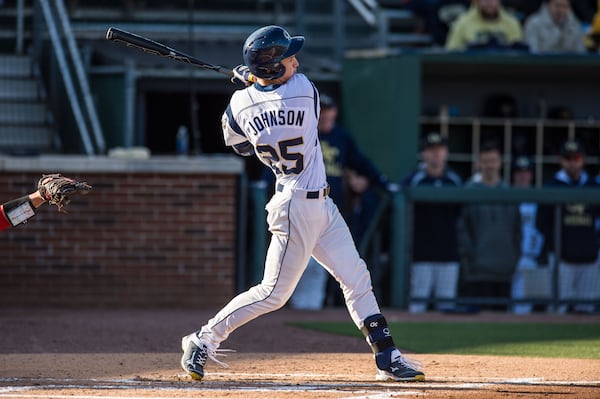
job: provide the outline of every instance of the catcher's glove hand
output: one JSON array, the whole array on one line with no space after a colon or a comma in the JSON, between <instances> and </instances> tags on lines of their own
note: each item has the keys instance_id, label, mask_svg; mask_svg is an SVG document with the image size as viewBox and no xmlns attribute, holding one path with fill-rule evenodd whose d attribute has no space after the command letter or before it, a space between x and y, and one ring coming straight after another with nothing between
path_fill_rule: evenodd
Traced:
<instances>
[{"instance_id":1,"label":"catcher's glove hand","mask_svg":"<svg viewBox=\"0 0 600 399\"><path fill-rule=\"evenodd\" d=\"M65 207L70 203L72 195L86 195L93 187L86 182L80 182L71 178L65 177L58 174L49 174L47 175L42 175L38 182L38 190L40 194L49 204L56 205L60 213L61 212L66 213Z\"/></svg>"}]
</instances>

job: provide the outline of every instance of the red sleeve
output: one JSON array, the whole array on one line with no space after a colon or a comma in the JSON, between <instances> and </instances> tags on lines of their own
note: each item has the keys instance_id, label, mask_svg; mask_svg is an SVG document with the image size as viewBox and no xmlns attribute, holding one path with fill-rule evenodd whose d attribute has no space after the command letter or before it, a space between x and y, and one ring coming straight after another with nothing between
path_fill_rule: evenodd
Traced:
<instances>
[{"instance_id":1,"label":"red sleeve","mask_svg":"<svg viewBox=\"0 0 600 399\"><path fill-rule=\"evenodd\" d=\"M0 205L0 231L1 231L9 227L11 227L11 225L4 214L3 205Z\"/></svg>"}]
</instances>

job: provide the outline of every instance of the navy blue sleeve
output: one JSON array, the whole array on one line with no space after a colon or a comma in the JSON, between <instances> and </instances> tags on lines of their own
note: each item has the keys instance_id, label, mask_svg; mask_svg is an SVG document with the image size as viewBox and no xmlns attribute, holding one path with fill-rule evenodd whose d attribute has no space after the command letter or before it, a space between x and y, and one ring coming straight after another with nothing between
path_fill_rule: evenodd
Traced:
<instances>
[{"instance_id":1,"label":"navy blue sleeve","mask_svg":"<svg viewBox=\"0 0 600 399\"><path fill-rule=\"evenodd\" d=\"M314 111L317 119L318 121L319 115L319 107L318 109L319 101L319 94L316 88L312 82L311 81L312 88L313 86L314 104Z\"/></svg>"},{"instance_id":2,"label":"navy blue sleeve","mask_svg":"<svg viewBox=\"0 0 600 399\"><path fill-rule=\"evenodd\" d=\"M243 137L247 137L246 136L236 121L234 117L231 109L231 105L229 104L225 112L227 116L228 123L232 130L238 134Z\"/></svg>"},{"instance_id":3,"label":"navy blue sleeve","mask_svg":"<svg viewBox=\"0 0 600 399\"><path fill-rule=\"evenodd\" d=\"M249 141L246 141L241 143L233 145L232 147L234 151L238 154L242 156L252 156L254 153L254 148L252 145Z\"/></svg>"}]
</instances>

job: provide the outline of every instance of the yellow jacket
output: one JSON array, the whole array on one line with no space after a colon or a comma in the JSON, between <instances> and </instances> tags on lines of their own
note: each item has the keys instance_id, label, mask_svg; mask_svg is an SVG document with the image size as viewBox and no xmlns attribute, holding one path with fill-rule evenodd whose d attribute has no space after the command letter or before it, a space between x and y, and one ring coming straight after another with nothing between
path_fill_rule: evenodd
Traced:
<instances>
[{"instance_id":1,"label":"yellow jacket","mask_svg":"<svg viewBox=\"0 0 600 399\"><path fill-rule=\"evenodd\" d=\"M598 9L594 17L589 30L586 36L585 41L586 46L590 52L600 52L600 0L598 2Z\"/></svg>"},{"instance_id":2,"label":"yellow jacket","mask_svg":"<svg viewBox=\"0 0 600 399\"><path fill-rule=\"evenodd\" d=\"M466 50L469 45L478 44L485 44L491 39L495 39L499 45L504 45L509 46L515 43L523 41L523 32L520 23L517 19L501 8L498 19L491 21L486 20L481 17L477 8L473 5L469 10L458 18L451 27L446 43L446 49L451 50Z\"/></svg>"}]
</instances>

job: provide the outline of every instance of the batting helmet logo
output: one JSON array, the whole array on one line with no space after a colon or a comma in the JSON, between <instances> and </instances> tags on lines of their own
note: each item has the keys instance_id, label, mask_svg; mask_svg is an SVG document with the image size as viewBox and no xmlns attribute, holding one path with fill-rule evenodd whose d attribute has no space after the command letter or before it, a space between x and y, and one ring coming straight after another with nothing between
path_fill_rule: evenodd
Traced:
<instances>
[{"instance_id":1,"label":"batting helmet logo","mask_svg":"<svg viewBox=\"0 0 600 399\"><path fill-rule=\"evenodd\" d=\"M259 29L254 32L246 39L243 50L243 54L244 62L248 67L251 73L259 78L268 79L275 79L282 76L285 72L285 68L280 61L295 54L302 48L304 41L304 36L291 36L286 30L279 26L271 25Z\"/></svg>"}]
</instances>

